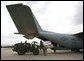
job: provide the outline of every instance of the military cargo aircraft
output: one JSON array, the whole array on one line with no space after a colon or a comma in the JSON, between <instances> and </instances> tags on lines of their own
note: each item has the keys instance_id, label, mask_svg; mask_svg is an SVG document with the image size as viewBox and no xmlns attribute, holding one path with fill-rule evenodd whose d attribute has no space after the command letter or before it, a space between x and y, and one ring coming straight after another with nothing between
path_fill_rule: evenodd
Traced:
<instances>
[{"instance_id":1,"label":"military cargo aircraft","mask_svg":"<svg viewBox=\"0 0 84 61\"><path fill-rule=\"evenodd\" d=\"M8 10L8 11L10 14L10 15L12 18L14 22L14 23L16 26L19 32L20 33L14 33L16 34L20 34L24 35L25 38L30 39L34 39L32 38L36 37L45 41L49 40L49 42L50 40L55 47L53 48L57 50L58 49L67 49L76 50L83 49L83 32L82 32L75 34L66 34L56 33L48 31L42 30L42 29L36 19L33 13L32 12L30 7L26 5L23 5L21 2L20 4L16 4L8 5L6 6ZM62 45L58 47L59 46L56 46L56 44Z\"/></svg>"}]
</instances>

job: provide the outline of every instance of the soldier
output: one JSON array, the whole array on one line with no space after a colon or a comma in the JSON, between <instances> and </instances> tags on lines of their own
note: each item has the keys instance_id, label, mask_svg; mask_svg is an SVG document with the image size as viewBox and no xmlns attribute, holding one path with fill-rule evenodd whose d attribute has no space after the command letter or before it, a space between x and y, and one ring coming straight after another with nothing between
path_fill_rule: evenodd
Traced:
<instances>
[{"instance_id":1,"label":"soldier","mask_svg":"<svg viewBox=\"0 0 84 61\"><path fill-rule=\"evenodd\" d=\"M40 42L40 50L44 47L43 44L42 39Z\"/></svg>"},{"instance_id":2,"label":"soldier","mask_svg":"<svg viewBox=\"0 0 84 61\"><path fill-rule=\"evenodd\" d=\"M47 54L47 47L45 45L43 48L44 55L46 56Z\"/></svg>"},{"instance_id":3,"label":"soldier","mask_svg":"<svg viewBox=\"0 0 84 61\"><path fill-rule=\"evenodd\" d=\"M45 57L47 54L47 42L43 42L43 50Z\"/></svg>"},{"instance_id":4,"label":"soldier","mask_svg":"<svg viewBox=\"0 0 84 61\"><path fill-rule=\"evenodd\" d=\"M42 39L40 42L40 51L42 49L45 56L46 56L47 50L46 45L45 47L45 42L42 42Z\"/></svg>"}]
</instances>

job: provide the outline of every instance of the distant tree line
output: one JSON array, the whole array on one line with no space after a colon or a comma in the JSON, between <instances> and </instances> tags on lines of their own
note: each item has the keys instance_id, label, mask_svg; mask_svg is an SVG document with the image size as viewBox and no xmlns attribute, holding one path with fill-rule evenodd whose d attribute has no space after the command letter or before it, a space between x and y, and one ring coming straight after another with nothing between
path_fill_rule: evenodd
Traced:
<instances>
[{"instance_id":1,"label":"distant tree line","mask_svg":"<svg viewBox=\"0 0 84 61\"><path fill-rule=\"evenodd\" d=\"M1 46L1 48L13 48L13 44L12 46Z\"/></svg>"}]
</instances>

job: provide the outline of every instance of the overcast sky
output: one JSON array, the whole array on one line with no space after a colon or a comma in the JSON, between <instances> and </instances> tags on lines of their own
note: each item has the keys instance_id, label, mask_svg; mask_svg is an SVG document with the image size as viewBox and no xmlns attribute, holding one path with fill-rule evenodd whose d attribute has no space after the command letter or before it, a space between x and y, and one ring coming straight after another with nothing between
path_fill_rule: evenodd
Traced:
<instances>
[{"instance_id":1,"label":"overcast sky","mask_svg":"<svg viewBox=\"0 0 84 61\"><path fill-rule=\"evenodd\" d=\"M23 5L28 5L32 10L32 11L34 14L36 18L43 30L46 30L59 33L73 34L81 32L83 32L83 1L1 1L1 45L12 45L14 44L22 41L23 43L26 39L28 41L26 42L38 41L38 43L40 39L34 38L33 40L29 40L23 37L21 36L23 35L19 35L15 34L14 33L18 32L17 28L16 28L14 23L13 23L12 19L9 14L9 13L6 8L6 5L21 3L25 4Z\"/></svg>"}]
</instances>

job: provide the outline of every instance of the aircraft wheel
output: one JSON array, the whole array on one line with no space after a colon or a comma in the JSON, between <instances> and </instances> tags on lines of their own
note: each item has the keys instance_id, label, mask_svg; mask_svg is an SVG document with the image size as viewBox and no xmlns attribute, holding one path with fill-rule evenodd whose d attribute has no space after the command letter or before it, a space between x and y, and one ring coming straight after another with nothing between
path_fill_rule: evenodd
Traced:
<instances>
[{"instance_id":1,"label":"aircraft wheel","mask_svg":"<svg viewBox=\"0 0 84 61\"><path fill-rule=\"evenodd\" d=\"M34 55L39 55L39 51L36 47L33 52Z\"/></svg>"},{"instance_id":2,"label":"aircraft wheel","mask_svg":"<svg viewBox=\"0 0 84 61\"><path fill-rule=\"evenodd\" d=\"M76 52L79 52L80 50L81 49L76 49Z\"/></svg>"},{"instance_id":3,"label":"aircraft wheel","mask_svg":"<svg viewBox=\"0 0 84 61\"><path fill-rule=\"evenodd\" d=\"M24 52L17 52L19 56L20 55L24 55L26 53Z\"/></svg>"},{"instance_id":4,"label":"aircraft wheel","mask_svg":"<svg viewBox=\"0 0 84 61\"><path fill-rule=\"evenodd\" d=\"M71 49L71 51L75 51L75 49Z\"/></svg>"},{"instance_id":5,"label":"aircraft wheel","mask_svg":"<svg viewBox=\"0 0 84 61\"><path fill-rule=\"evenodd\" d=\"M80 49L71 49L71 51L74 51L79 52Z\"/></svg>"}]
</instances>

